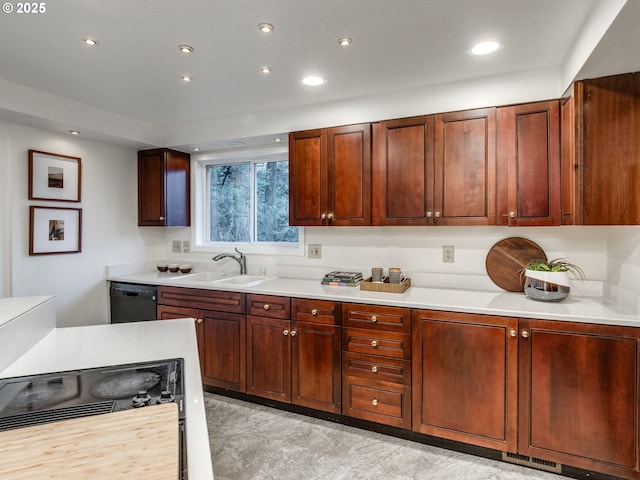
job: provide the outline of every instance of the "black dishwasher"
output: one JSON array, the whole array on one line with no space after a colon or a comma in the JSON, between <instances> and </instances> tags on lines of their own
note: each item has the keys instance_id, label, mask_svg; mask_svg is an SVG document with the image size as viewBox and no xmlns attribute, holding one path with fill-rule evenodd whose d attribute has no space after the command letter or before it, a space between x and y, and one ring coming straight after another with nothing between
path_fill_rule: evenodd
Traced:
<instances>
[{"instance_id":1,"label":"black dishwasher","mask_svg":"<svg viewBox=\"0 0 640 480\"><path fill-rule=\"evenodd\" d=\"M121 323L141 321L155 320L157 317L156 309L157 289L156 285L147 285L115 282L111 282L110 291L111 315L111 323Z\"/></svg>"}]
</instances>

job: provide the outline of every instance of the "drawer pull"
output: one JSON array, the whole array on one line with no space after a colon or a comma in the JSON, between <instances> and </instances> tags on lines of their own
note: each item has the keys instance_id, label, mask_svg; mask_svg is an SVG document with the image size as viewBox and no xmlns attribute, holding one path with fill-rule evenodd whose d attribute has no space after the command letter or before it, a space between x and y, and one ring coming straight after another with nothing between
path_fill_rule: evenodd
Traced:
<instances>
[{"instance_id":1,"label":"drawer pull","mask_svg":"<svg viewBox=\"0 0 640 480\"><path fill-rule=\"evenodd\" d=\"M375 366L372 366L371 370L373 373L377 373L378 369L378 367L374 365Z\"/></svg>"},{"instance_id":2,"label":"drawer pull","mask_svg":"<svg viewBox=\"0 0 640 480\"><path fill-rule=\"evenodd\" d=\"M529 332L525 330L521 332L521 334L523 338L528 338L529 336Z\"/></svg>"},{"instance_id":3,"label":"drawer pull","mask_svg":"<svg viewBox=\"0 0 640 480\"><path fill-rule=\"evenodd\" d=\"M376 398L375 397L372 401L372 405L375 406L379 405L378 404L378 399Z\"/></svg>"},{"instance_id":4,"label":"drawer pull","mask_svg":"<svg viewBox=\"0 0 640 480\"><path fill-rule=\"evenodd\" d=\"M202 318L198 318L196 321L197 324L201 324L203 323L203 319Z\"/></svg>"},{"instance_id":5,"label":"drawer pull","mask_svg":"<svg viewBox=\"0 0 640 480\"><path fill-rule=\"evenodd\" d=\"M263 308L265 309L263 310L268 310L270 309L270 305L268 304L264 304Z\"/></svg>"},{"instance_id":6,"label":"drawer pull","mask_svg":"<svg viewBox=\"0 0 640 480\"><path fill-rule=\"evenodd\" d=\"M517 337L517 331L515 330L510 330L509 335L512 337Z\"/></svg>"},{"instance_id":7,"label":"drawer pull","mask_svg":"<svg viewBox=\"0 0 640 480\"><path fill-rule=\"evenodd\" d=\"M286 336L289 334L289 330L284 329L286 330L283 331L283 335Z\"/></svg>"},{"instance_id":8,"label":"drawer pull","mask_svg":"<svg viewBox=\"0 0 640 480\"><path fill-rule=\"evenodd\" d=\"M378 341L374 340L372 341L371 342L371 346L373 347L377 347L377 342Z\"/></svg>"},{"instance_id":9,"label":"drawer pull","mask_svg":"<svg viewBox=\"0 0 640 480\"><path fill-rule=\"evenodd\" d=\"M291 334L292 337L296 336L297 332L298 331L292 330L290 334Z\"/></svg>"},{"instance_id":10,"label":"drawer pull","mask_svg":"<svg viewBox=\"0 0 640 480\"><path fill-rule=\"evenodd\" d=\"M312 309L311 312L312 315L315 316L317 315L317 311L316 309Z\"/></svg>"},{"instance_id":11,"label":"drawer pull","mask_svg":"<svg viewBox=\"0 0 640 480\"><path fill-rule=\"evenodd\" d=\"M378 322L377 321L377 317L375 315L371 317L371 321L374 323Z\"/></svg>"}]
</instances>

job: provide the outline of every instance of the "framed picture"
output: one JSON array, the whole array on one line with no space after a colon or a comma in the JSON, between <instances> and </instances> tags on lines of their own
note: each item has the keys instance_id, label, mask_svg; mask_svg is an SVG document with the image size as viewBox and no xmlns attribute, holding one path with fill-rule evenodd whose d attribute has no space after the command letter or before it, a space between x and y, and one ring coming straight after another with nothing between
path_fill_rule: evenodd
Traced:
<instances>
[{"instance_id":1,"label":"framed picture","mask_svg":"<svg viewBox=\"0 0 640 480\"><path fill-rule=\"evenodd\" d=\"M30 206L30 232L29 255L35 255L69 253L77 253L81 251L81 222L82 210L78 208L46 207Z\"/></svg>"},{"instance_id":2,"label":"framed picture","mask_svg":"<svg viewBox=\"0 0 640 480\"><path fill-rule=\"evenodd\" d=\"M29 150L29 199L36 200L51 200L71 202L79 202L81 195L81 158L31 150Z\"/></svg>"}]
</instances>

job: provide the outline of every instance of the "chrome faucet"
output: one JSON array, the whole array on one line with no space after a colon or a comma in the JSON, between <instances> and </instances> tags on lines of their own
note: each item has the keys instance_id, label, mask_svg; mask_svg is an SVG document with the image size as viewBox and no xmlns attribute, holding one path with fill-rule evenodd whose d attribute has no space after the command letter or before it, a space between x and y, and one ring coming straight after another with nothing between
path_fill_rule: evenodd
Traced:
<instances>
[{"instance_id":1,"label":"chrome faucet","mask_svg":"<svg viewBox=\"0 0 640 480\"><path fill-rule=\"evenodd\" d=\"M225 258L232 258L238 262L240 266L240 274L245 276L246 272L246 258L245 254L241 252L236 248L235 249L236 253L225 253L217 255L211 259L214 261L218 261Z\"/></svg>"}]
</instances>

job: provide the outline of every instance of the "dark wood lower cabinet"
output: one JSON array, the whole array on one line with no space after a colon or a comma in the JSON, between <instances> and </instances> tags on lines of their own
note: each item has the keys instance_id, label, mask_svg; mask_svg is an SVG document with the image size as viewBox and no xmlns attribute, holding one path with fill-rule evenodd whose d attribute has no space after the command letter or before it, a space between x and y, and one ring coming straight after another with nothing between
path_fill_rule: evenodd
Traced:
<instances>
[{"instance_id":1,"label":"dark wood lower cabinet","mask_svg":"<svg viewBox=\"0 0 640 480\"><path fill-rule=\"evenodd\" d=\"M291 310L288 298L259 295L248 295L248 310L265 316L247 315L247 393L266 398L333 413L341 413L340 350L340 326L335 324L340 318L334 302L317 300L291 299ZM300 321L277 317L289 316L290 310L292 318L306 320Z\"/></svg>"},{"instance_id":2,"label":"dark wood lower cabinet","mask_svg":"<svg viewBox=\"0 0 640 480\"><path fill-rule=\"evenodd\" d=\"M592 472L634 480L640 480L640 328L400 308L261 295L247 295L246 315L244 297L226 292L160 287L158 313L160 319L194 317L204 384L330 413L392 427L424 440L420 434L513 454L584 471L585 478Z\"/></svg>"},{"instance_id":3,"label":"dark wood lower cabinet","mask_svg":"<svg viewBox=\"0 0 640 480\"><path fill-rule=\"evenodd\" d=\"M519 419L519 453L626 478L640 478L639 461L639 438L638 433L640 405L638 392L640 380L638 339L640 334L633 328L542 320L520 320Z\"/></svg>"},{"instance_id":4,"label":"dark wood lower cabinet","mask_svg":"<svg viewBox=\"0 0 640 480\"><path fill-rule=\"evenodd\" d=\"M335 413L341 413L341 397L340 354L340 326L296 322L292 322L291 339L291 380L292 396L291 400L293 404Z\"/></svg>"},{"instance_id":5,"label":"dark wood lower cabinet","mask_svg":"<svg viewBox=\"0 0 640 480\"><path fill-rule=\"evenodd\" d=\"M291 402L291 382L290 378L291 360L291 346L289 336L290 320L253 316L249 315L247 319L247 393L284 402Z\"/></svg>"},{"instance_id":6,"label":"dark wood lower cabinet","mask_svg":"<svg viewBox=\"0 0 640 480\"><path fill-rule=\"evenodd\" d=\"M518 320L513 318L418 310L413 311L413 363L413 431L504 451L516 451L517 405L517 367L518 343L517 338Z\"/></svg>"},{"instance_id":7,"label":"dark wood lower cabinet","mask_svg":"<svg viewBox=\"0 0 640 480\"><path fill-rule=\"evenodd\" d=\"M223 312L203 311L188 308L162 305L158 307L158 318L164 320L189 317L196 318L196 330L203 383L214 386L241 392L246 392L245 321L244 315Z\"/></svg>"}]
</instances>

